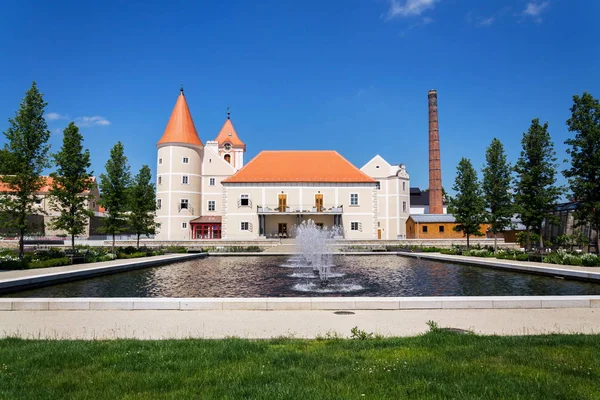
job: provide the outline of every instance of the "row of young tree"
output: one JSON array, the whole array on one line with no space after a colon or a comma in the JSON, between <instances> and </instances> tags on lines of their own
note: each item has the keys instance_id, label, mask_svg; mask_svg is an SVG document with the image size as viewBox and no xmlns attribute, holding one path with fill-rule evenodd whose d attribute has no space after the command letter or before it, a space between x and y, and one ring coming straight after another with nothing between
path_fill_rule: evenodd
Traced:
<instances>
[{"instance_id":1,"label":"row of young tree","mask_svg":"<svg viewBox=\"0 0 600 400\"><path fill-rule=\"evenodd\" d=\"M486 151L486 163L483 169L483 178L481 183L469 159L463 157L457 167L457 174L453 188L456 192L455 197L449 199L449 211L455 215L457 225L454 229L465 234L468 244L470 236L481 236L480 225L488 223L495 239L499 233L510 227L512 215L517 214L526 228L527 249L531 250L531 234L536 233L540 241L539 246L543 247L543 227L545 223L556 222L553 213L557 202L567 188L555 184L558 173L557 158L548 128L548 123L543 124L536 118L532 122L528 131L524 133L521 141L522 149L519 158L514 166L507 161L503 145L495 137ZM576 224L580 226L589 224L596 232L600 232L600 102L586 91L582 96L574 95L571 116L566 123L570 132L574 132L574 136L566 140L568 159L563 160L571 165L561 173L568 179L568 199L577 203L574 215ZM596 244L596 250L600 252L600 236ZM495 250L498 244L496 239L494 244Z\"/></svg>"},{"instance_id":2,"label":"row of young tree","mask_svg":"<svg viewBox=\"0 0 600 400\"><path fill-rule=\"evenodd\" d=\"M29 230L28 216L45 212L37 206L41 187L47 183L41 173L54 165L56 171L49 175L54 179L48 195L51 206L61 213L50 222L52 228L66 232L70 235L72 249L75 250L75 237L85 232L89 219L93 214L88 205L90 192L94 184L89 149L84 149L83 138L78 127L72 122L64 129L62 146L58 152L50 154L50 132L44 117L44 110L47 105L35 82L26 93L14 118L9 119L9 128L5 131L6 143L0 154L0 182L4 188L0 193L0 225L18 233L19 238L19 258L24 258L24 238ZM155 187L152 182L150 168L145 164L132 179L122 143L118 142L111 150L109 159L106 164L106 173L100 175L99 187L101 195L99 204L106 209L107 213L100 230L111 235L114 250L115 236L126 229L136 234L139 248L140 235L148 235L155 232L154 218L156 209Z\"/></svg>"}]
</instances>

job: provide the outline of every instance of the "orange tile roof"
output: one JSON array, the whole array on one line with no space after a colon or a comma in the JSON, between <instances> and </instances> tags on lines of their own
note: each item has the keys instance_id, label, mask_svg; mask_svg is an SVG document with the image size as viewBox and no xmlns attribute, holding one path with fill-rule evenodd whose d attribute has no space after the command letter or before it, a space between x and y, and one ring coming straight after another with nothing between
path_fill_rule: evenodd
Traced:
<instances>
[{"instance_id":1,"label":"orange tile roof","mask_svg":"<svg viewBox=\"0 0 600 400\"><path fill-rule=\"evenodd\" d=\"M43 176L41 177L45 180L44 181L38 193L47 193L52 189L52 185L54 180L52 177L48 176ZM9 192L13 191L9 188L8 184L1 180L0 181L0 192ZM97 178L93 177L91 179L92 184L95 184ZM83 193L89 193L89 190L87 190Z\"/></svg>"},{"instance_id":2,"label":"orange tile roof","mask_svg":"<svg viewBox=\"0 0 600 400\"><path fill-rule=\"evenodd\" d=\"M375 183L376 181L361 171L335 151L328 150L326 151L263 151L236 173L222 182L227 183L272 182L314 182Z\"/></svg>"},{"instance_id":3,"label":"orange tile roof","mask_svg":"<svg viewBox=\"0 0 600 400\"><path fill-rule=\"evenodd\" d=\"M233 146L244 147L246 146L241 140L237 134L230 119L228 117L216 138L215 141L217 141L220 145L226 142L230 142Z\"/></svg>"},{"instance_id":4,"label":"orange tile roof","mask_svg":"<svg viewBox=\"0 0 600 400\"><path fill-rule=\"evenodd\" d=\"M203 145L198 135L182 89L176 103L164 133L157 145L169 143L182 143L201 146Z\"/></svg>"}]
</instances>

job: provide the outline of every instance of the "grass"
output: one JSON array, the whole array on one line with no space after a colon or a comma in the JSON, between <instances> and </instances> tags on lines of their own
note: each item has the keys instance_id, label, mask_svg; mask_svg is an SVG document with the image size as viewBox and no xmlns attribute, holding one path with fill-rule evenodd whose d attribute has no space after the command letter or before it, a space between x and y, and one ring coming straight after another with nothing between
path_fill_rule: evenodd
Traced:
<instances>
[{"instance_id":1,"label":"grass","mask_svg":"<svg viewBox=\"0 0 600 400\"><path fill-rule=\"evenodd\" d=\"M411 338L352 340L305 340L285 339L262 341L234 339L216 340L144 341L123 340L115 341L30 341L15 339L0 340L0 399L183 399L191 398L214 399L527 399L599 399L600 392L600 335L560 335L517 337L478 336L452 333L436 327L428 334Z\"/></svg>"}]
</instances>

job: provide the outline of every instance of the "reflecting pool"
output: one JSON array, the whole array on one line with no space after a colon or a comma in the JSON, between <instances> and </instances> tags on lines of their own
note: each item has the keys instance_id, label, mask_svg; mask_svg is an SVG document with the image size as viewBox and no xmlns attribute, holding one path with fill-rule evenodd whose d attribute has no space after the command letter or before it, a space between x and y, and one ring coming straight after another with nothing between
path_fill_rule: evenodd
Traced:
<instances>
[{"instance_id":1,"label":"reflecting pool","mask_svg":"<svg viewBox=\"0 0 600 400\"><path fill-rule=\"evenodd\" d=\"M3 297L303 297L326 296L459 296L600 295L600 284L558 279L547 277L390 255L375 256L333 256L327 286L321 285L311 266L306 264L300 257L267 256L255 257L209 257L157 267L121 273L8 294Z\"/></svg>"}]
</instances>

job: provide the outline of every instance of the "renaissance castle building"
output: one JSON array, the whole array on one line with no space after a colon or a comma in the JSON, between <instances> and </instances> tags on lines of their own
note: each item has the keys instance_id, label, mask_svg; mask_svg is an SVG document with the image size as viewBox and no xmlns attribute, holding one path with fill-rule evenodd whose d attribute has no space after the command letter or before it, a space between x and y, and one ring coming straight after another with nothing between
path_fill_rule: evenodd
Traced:
<instances>
[{"instance_id":1,"label":"renaissance castle building","mask_svg":"<svg viewBox=\"0 0 600 400\"><path fill-rule=\"evenodd\" d=\"M307 220L312 220L322 228L341 227L345 238L354 239L394 239L406 237L406 224L410 210L410 193L409 176L403 164L391 165L380 156L376 156L359 169L334 150L312 151L283 150L279 151L261 151L250 163L244 164L246 145L235 130L229 115L214 140L203 143L195 127L183 90L181 90L165 130L157 145L157 208L158 240L180 241L213 239L246 240L265 238L294 237L294 227Z\"/></svg>"}]
</instances>

